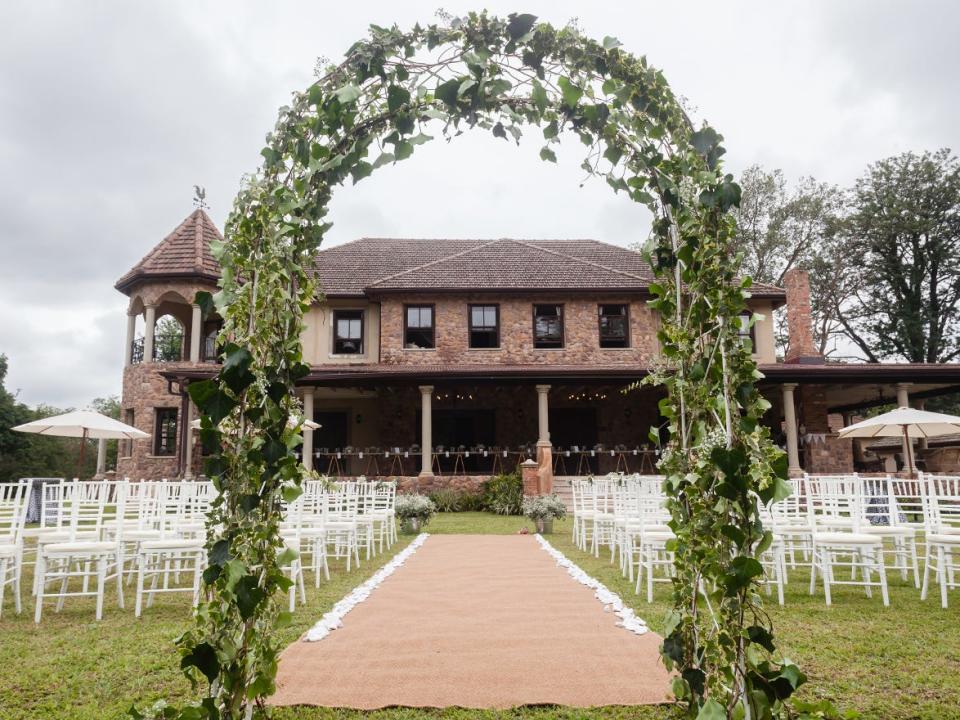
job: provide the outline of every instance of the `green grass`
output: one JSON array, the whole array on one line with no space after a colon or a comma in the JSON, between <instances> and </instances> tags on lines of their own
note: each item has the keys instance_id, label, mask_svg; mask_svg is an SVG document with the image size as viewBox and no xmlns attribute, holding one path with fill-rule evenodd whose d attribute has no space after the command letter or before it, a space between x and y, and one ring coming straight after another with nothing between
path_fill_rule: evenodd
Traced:
<instances>
[{"instance_id":1,"label":"green grass","mask_svg":"<svg viewBox=\"0 0 960 720\"><path fill-rule=\"evenodd\" d=\"M794 572L787 590L785 609L770 605L781 649L807 673L811 681L801 695L808 699L828 698L842 708L859 710L865 719L960 718L960 595L952 594L953 607L943 611L935 597L921 603L916 589L890 574L891 608L884 608L877 593L870 601L855 587L837 588L832 609L824 606L822 591L808 597L802 572ZM48 603L39 629L32 623L32 603L26 591L24 615L14 616L9 593L0 625L0 720L33 718L83 720L121 718L133 702L143 705L161 697L176 700L190 697L190 687L180 674L172 640L191 623L187 596L161 596L139 621L108 598L103 622L93 622L93 600L71 598L58 616ZM670 708L600 708L587 711L552 707L536 707L505 711L392 709L372 712L302 708L277 709L272 715L278 720L421 720L432 718L448 720L521 718L525 720L556 720L577 718L659 720L677 716ZM549 539L559 549L629 602L655 631L661 626L668 607L668 586L658 585L653 604L647 604L603 557L596 559L573 548L567 522L560 522ZM282 641L292 642L335 602L390 558L387 554L349 573L335 564L331 581L315 591L308 575L308 606L298 608L294 625L283 631ZM439 514L426 529L432 533L510 534L530 525L525 519L481 513ZM547 639L551 652L564 652L562 639ZM395 553L410 540L402 536Z\"/></svg>"}]
</instances>

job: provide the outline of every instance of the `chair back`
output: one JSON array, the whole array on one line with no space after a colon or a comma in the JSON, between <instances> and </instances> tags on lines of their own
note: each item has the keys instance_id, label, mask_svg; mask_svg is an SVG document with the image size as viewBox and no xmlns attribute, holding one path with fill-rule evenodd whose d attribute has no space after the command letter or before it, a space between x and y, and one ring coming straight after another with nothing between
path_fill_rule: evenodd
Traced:
<instances>
[{"instance_id":1,"label":"chair back","mask_svg":"<svg viewBox=\"0 0 960 720\"><path fill-rule=\"evenodd\" d=\"M20 546L25 521L31 481L27 479L22 479L14 482L0 483L0 543Z\"/></svg>"},{"instance_id":2,"label":"chair back","mask_svg":"<svg viewBox=\"0 0 960 720\"><path fill-rule=\"evenodd\" d=\"M921 489L923 493L925 509L925 529L927 534L953 535L960 534L960 476L935 475L927 474L922 477Z\"/></svg>"}]
</instances>

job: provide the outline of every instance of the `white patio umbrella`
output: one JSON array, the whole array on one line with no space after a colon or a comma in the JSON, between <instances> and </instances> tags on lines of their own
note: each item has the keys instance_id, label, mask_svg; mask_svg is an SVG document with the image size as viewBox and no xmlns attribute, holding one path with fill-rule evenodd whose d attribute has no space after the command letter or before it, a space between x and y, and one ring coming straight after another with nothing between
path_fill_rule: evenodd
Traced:
<instances>
[{"instance_id":1,"label":"white patio umbrella","mask_svg":"<svg viewBox=\"0 0 960 720\"><path fill-rule=\"evenodd\" d=\"M960 433L960 417L904 407L894 410L843 428L838 434L839 437L861 438L901 436L905 439L908 468L911 475L914 467L911 438L929 438Z\"/></svg>"},{"instance_id":2,"label":"white patio umbrella","mask_svg":"<svg viewBox=\"0 0 960 720\"><path fill-rule=\"evenodd\" d=\"M114 419L93 411L81 410L40 419L14 427L15 431L63 437L82 438L78 467L82 468L86 439L144 439L150 437L147 433Z\"/></svg>"}]
</instances>

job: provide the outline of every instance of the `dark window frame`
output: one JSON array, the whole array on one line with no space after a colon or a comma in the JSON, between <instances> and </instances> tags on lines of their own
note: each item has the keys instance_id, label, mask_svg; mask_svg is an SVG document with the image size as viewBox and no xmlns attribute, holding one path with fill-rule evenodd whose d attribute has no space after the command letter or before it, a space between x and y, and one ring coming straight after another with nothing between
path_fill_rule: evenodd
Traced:
<instances>
[{"instance_id":1,"label":"dark window frame","mask_svg":"<svg viewBox=\"0 0 960 720\"><path fill-rule=\"evenodd\" d=\"M178 442L179 410L175 407L159 407L154 409L154 425L152 455L158 457L170 457L176 455ZM167 432L163 432L166 423L170 423ZM163 417L171 418L164 422ZM166 443L161 442L165 439ZM163 447L164 443L167 447Z\"/></svg>"},{"instance_id":2,"label":"dark window frame","mask_svg":"<svg viewBox=\"0 0 960 720\"><path fill-rule=\"evenodd\" d=\"M751 342L751 353L756 355L756 334L755 313L748 309L738 314L738 335L741 340L748 338ZM743 332L742 320L745 316L750 324L748 332Z\"/></svg>"},{"instance_id":3,"label":"dark window frame","mask_svg":"<svg viewBox=\"0 0 960 720\"><path fill-rule=\"evenodd\" d=\"M629 303L598 303L597 307L598 311L598 344L601 349L629 349L631 345L630 318L630 307ZM602 308L615 306L623 308L624 328L623 345L618 345L604 346L603 321L604 314L602 312ZM606 317L621 317L618 315L606 315Z\"/></svg>"},{"instance_id":4,"label":"dark window frame","mask_svg":"<svg viewBox=\"0 0 960 720\"><path fill-rule=\"evenodd\" d=\"M403 305L403 350L437 350L436 336L437 320L435 304L429 303L411 303ZM431 346L424 348L420 347L414 348L408 347L408 333L411 329L417 332L424 332L424 328L410 328L408 321L409 321L408 310L414 308L422 310L429 308L430 312L431 323L430 328Z\"/></svg>"},{"instance_id":5,"label":"dark window frame","mask_svg":"<svg viewBox=\"0 0 960 720\"><path fill-rule=\"evenodd\" d=\"M334 308L332 315L332 354L340 356L361 356L365 354L366 333L365 329L366 313L365 309L359 308ZM359 313L360 326L359 349L357 352L350 352L338 351L338 341L353 341L355 338L340 338L338 334L339 316L342 313ZM357 318L347 318L352 320Z\"/></svg>"},{"instance_id":6,"label":"dark window frame","mask_svg":"<svg viewBox=\"0 0 960 720\"><path fill-rule=\"evenodd\" d=\"M534 303L532 306L532 321L533 343L534 349L543 350L560 350L565 348L565 303ZM537 317L550 317L538 314L537 307L552 307L559 309L558 315L560 322L560 337L558 345L539 346L537 335Z\"/></svg>"},{"instance_id":7,"label":"dark window frame","mask_svg":"<svg viewBox=\"0 0 960 720\"><path fill-rule=\"evenodd\" d=\"M501 349L501 340L500 305L497 303L469 303L467 309L468 349ZM495 322L494 329L495 345L483 347L484 346L474 346L472 342L475 329L473 323L473 308L493 308L495 313ZM476 332L490 333L490 331L484 326Z\"/></svg>"}]
</instances>

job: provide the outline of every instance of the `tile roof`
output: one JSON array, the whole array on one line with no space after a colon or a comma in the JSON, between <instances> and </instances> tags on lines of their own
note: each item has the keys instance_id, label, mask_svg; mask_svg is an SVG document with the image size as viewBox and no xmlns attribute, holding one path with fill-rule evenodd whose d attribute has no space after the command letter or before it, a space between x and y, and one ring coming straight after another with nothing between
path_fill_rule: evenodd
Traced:
<instances>
[{"instance_id":1,"label":"tile roof","mask_svg":"<svg viewBox=\"0 0 960 720\"><path fill-rule=\"evenodd\" d=\"M115 287L121 291L126 291L137 280L153 277L199 277L216 281L220 274L220 269L210 250L210 243L213 239L222 241L223 237L211 219L202 208L193 212L175 229L158 244L129 271L116 282Z\"/></svg>"},{"instance_id":2,"label":"tile roof","mask_svg":"<svg viewBox=\"0 0 960 720\"><path fill-rule=\"evenodd\" d=\"M623 247L590 239L548 239L523 240L365 238L318 252L314 264L314 272L327 297L341 297L410 290L425 291L456 291L489 290L512 291L547 290L589 290L644 291L653 279L652 271L639 253ZM783 299L784 291L772 285L754 284L753 296Z\"/></svg>"}]
</instances>

